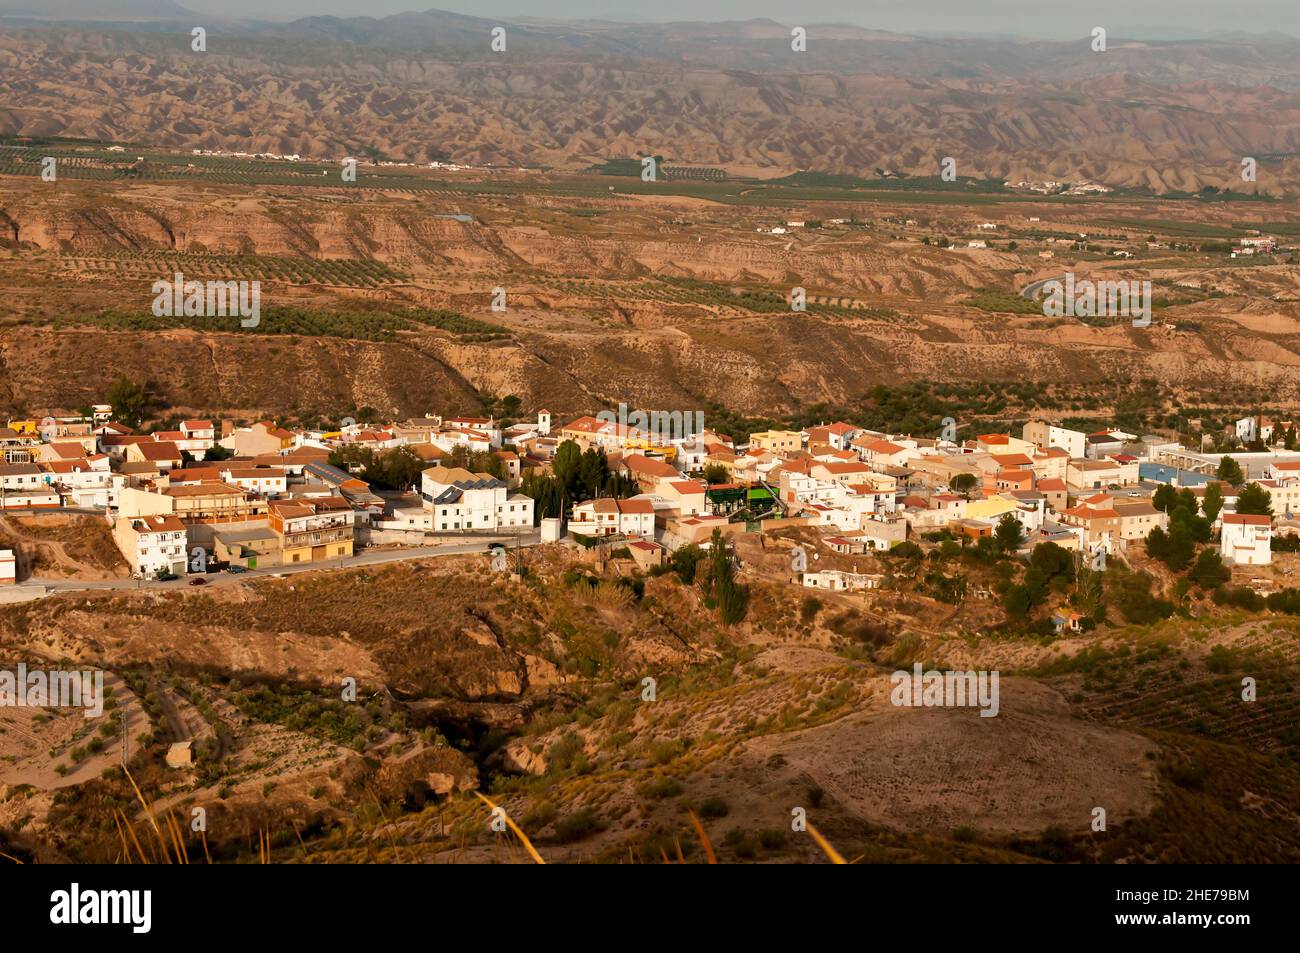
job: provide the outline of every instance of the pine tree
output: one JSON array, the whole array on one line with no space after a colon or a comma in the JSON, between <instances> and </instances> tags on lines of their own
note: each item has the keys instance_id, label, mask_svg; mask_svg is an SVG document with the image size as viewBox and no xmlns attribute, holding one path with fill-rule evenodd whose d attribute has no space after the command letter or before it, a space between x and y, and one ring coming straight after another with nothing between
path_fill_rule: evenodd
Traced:
<instances>
[{"instance_id":1,"label":"pine tree","mask_svg":"<svg viewBox=\"0 0 1300 953\"><path fill-rule=\"evenodd\" d=\"M719 529L714 529L711 541L711 574L708 584L708 590L719 612L720 622L729 626L740 622L746 615L749 596L749 588L735 581L735 559L730 553Z\"/></svg>"},{"instance_id":2,"label":"pine tree","mask_svg":"<svg viewBox=\"0 0 1300 953\"><path fill-rule=\"evenodd\" d=\"M1272 516L1271 495L1258 484L1253 482L1241 489L1238 495L1236 513L1246 515L1263 515Z\"/></svg>"},{"instance_id":3,"label":"pine tree","mask_svg":"<svg viewBox=\"0 0 1300 953\"><path fill-rule=\"evenodd\" d=\"M1217 472L1218 479L1228 483L1235 487L1241 485L1245 478L1239 463L1234 458L1224 455L1221 460Z\"/></svg>"},{"instance_id":4,"label":"pine tree","mask_svg":"<svg viewBox=\"0 0 1300 953\"><path fill-rule=\"evenodd\" d=\"M1212 482L1207 486L1202 505L1206 518L1212 523L1216 520L1223 507L1224 499L1220 483Z\"/></svg>"}]
</instances>

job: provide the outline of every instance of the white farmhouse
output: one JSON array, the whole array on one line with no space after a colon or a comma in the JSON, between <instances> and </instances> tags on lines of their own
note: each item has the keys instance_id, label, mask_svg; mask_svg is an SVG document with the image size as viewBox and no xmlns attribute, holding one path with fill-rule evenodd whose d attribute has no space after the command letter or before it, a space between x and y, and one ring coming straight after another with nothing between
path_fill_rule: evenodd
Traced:
<instances>
[{"instance_id":1,"label":"white farmhouse","mask_svg":"<svg viewBox=\"0 0 1300 953\"><path fill-rule=\"evenodd\" d=\"M1222 515L1220 553L1225 562L1246 565L1268 565L1271 561L1271 542L1272 536L1271 517L1264 515L1234 514Z\"/></svg>"}]
</instances>

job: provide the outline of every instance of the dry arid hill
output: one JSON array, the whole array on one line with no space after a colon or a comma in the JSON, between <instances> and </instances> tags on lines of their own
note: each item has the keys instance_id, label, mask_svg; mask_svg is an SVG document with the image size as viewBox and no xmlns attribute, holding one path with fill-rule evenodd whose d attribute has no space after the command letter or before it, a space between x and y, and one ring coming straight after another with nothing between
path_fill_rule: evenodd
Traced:
<instances>
[{"instance_id":1,"label":"dry arid hill","mask_svg":"<svg viewBox=\"0 0 1300 953\"><path fill-rule=\"evenodd\" d=\"M632 193L618 176L403 178L404 189L358 187L242 186L192 179L41 182L32 176L0 178L0 219L10 235L2 249L9 323L0 337L1 396L9 408L74 408L96 401L117 375L152 381L165 404L201 412L293 414L369 406L386 415L462 410L483 395L518 395L527 406L578 415L605 403L694 409L713 402L754 414L791 414L817 403L852 407L880 384L1014 382L1109 396L1115 384L1158 379L1168 388L1209 396L1236 389L1296 400L1300 346L1297 268L1283 259L1236 262L1223 251L1197 251L1180 233L1243 234L1249 226L1288 228L1289 204L1112 200L1089 203L924 201L841 190L834 201L793 201L799 190L702 199L664 189ZM194 278L259 278L266 308L329 315L332 327L268 315L252 332L220 320L148 323L153 283L180 271ZM1151 328L1046 317L1016 289L1065 271L1154 282L1158 317ZM447 309L481 323L465 327L420 323L374 334L362 318L412 308ZM852 216L852 223L763 235L757 229L794 217ZM974 237L982 223L997 224L991 248L936 247L939 236ZM785 299L798 286L811 296L807 313L793 313ZM489 309L495 286L507 290L507 311ZM1115 259L1106 248L1132 248L1133 259ZM1100 243L1076 249L1083 231Z\"/></svg>"},{"instance_id":2,"label":"dry arid hill","mask_svg":"<svg viewBox=\"0 0 1300 953\"><path fill-rule=\"evenodd\" d=\"M560 545L528 550L522 579L490 572L480 555L169 591L73 593L0 610L0 643L11 658L105 669L112 697L99 716L6 707L0 715L0 851L28 862L126 861L115 822L136 832L130 860L156 860L183 849L194 862L248 859L261 832L275 861L526 862L513 835L493 833L479 790L504 807L548 862L702 860L706 848L687 811L694 812L721 861L823 862L827 855L790 821L801 810L846 858L869 861L1294 862L1297 856L1294 620L1174 619L1152 626L1113 625L1072 638L1031 639L984 631L1002 612L986 601L940 604L893 572L888 591L811 596L790 584L781 542L754 534L738 543L751 596L745 621L723 626L701 590L671 571L644 576L625 557L596 562ZM911 708L892 703L892 673L923 661L927 666L1001 669L998 715L984 719L975 708ZM165 849L151 835L150 814L188 816L195 806L208 812L205 837L186 829ZM1245 672L1271 687L1247 716L1231 689ZM191 740L199 757L194 769L165 769L162 754L176 740ZM339 699L345 677L357 680L357 702ZM1099 805L1107 812L1105 833L1090 826ZM118 763L122 743L130 753L130 781Z\"/></svg>"},{"instance_id":3,"label":"dry arid hill","mask_svg":"<svg viewBox=\"0 0 1300 953\"><path fill-rule=\"evenodd\" d=\"M672 24L635 30L610 24L509 23L506 52L489 51L491 21L434 12L378 19L313 18L281 27L209 23L207 52L192 52L187 27L170 34L38 29L0 32L0 135L65 136L336 158L353 153L419 161L448 156L460 162L575 169L612 157L657 154L685 163L777 177L800 169L871 177L880 169L935 176L945 155L955 158L961 175L1010 181L1088 179L1161 192L1237 185L1243 155L1260 159L1259 180L1247 188L1276 194L1295 182L1300 140L1298 43L1286 40L1151 44L1114 39L1105 53L1093 53L1086 37L1072 43L916 39L842 27L812 27L807 53L790 51L789 27L764 20L735 24Z\"/></svg>"}]
</instances>

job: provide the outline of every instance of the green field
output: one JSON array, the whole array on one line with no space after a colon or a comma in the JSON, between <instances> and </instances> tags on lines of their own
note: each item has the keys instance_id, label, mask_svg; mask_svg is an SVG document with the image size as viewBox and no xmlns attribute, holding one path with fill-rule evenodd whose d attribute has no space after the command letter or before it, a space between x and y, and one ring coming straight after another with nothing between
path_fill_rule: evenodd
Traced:
<instances>
[{"instance_id":1,"label":"green field","mask_svg":"<svg viewBox=\"0 0 1300 953\"><path fill-rule=\"evenodd\" d=\"M416 332L426 328L445 330L467 344L509 340L513 334L506 328L452 311L414 308L386 310L335 309L269 306L261 310L259 324L255 327L241 327L238 317L158 316L147 310L110 309L94 314L73 314L56 317L51 323L54 327L87 327L135 331L162 331L180 328L218 332L269 335L291 335L307 337L328 337L374 341L396 341L400 332Z\"/></svg>"},{"instance_id":2,"label":"green field","mask_svg":"<svg viewBox=\"0 0 1300 953\"><path fill-rule=\"evenodd\" d=\"M966 178L946 183L937 176L870 178L805 171L774 180L670 178L641 182L639 158L611 159L578 175L539 170L535 181L463 181L416 166L398 168L358 165L356 183L342 183L339 164L316 161L293 162L169 152L132 145L119 152L108 152L109 143L47 138L29 146L0 141L0 175L39 176L43 155L58 158L58 176L72 180L169 182L183 181L245 186L347 188L454 196L537 194L597 199L614 194L656 194L692 197L730 205L786 207L815 202L850 204L876 202L954 205L990 205L1004 203L1048 203L1064 205L1129 200L1141 194L1131 190L1118 190L1106 196L1087 198L1010 192L1000 181ZM1116 219L1112 224L1168 234L1212 238L1235 238L1238 230L1169 220ZM1264 201L1245 194L1224 193L1211 197L1218 201ZM1162 198L1204 202L1206 195L1169 194ZM1273 230L1286 234L1300 225L1284 225Z\"/></svg>"}]
</instances>

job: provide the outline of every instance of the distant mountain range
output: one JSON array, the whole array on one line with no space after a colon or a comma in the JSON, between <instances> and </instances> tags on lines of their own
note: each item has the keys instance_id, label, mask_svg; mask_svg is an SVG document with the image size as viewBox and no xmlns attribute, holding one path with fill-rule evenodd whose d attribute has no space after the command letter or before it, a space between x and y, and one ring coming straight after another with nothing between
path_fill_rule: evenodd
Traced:
<instances>
[{"instance_id":1,"label":"distant mountain range","mask_svg":"<svg viewBox=\"0 0 1300 953\"><path fill-rule=\"evenodd\" d=\"M942 157L955 157L960 175L1016 180L1087 180L1163 191L1215 186L1241 189L1240 159L1260 159L1259 190L1284 192L1300 170L1300 41L1276 36L1156 43L1110 38L1105 53L1093 52L1087 36L1075 42L917 38L840 25L808 26L806 53L792 50L790 27L771 20L643 24L488 19L432 10L378 18L310 17L283 24L209 21L208 55L191 54L188 39L155 24L108 32L49 29L0 33L0 134L85 136L178 146L290 152L324 158L360 151L414 161L447 154L460 161L580 169L609 158L651 153L746 174L779 175L800 169L862 176L881 168L933 176ZM194 21L194 15L167 0L60 0L40 7L45 16L109 15ZM506 52L491 51L491 30L506 27ZM0 0L0 12L33 6L32 0Z\"/></svg>"},{"instance_id":2,"label":"distant mountain range","mask_svg":"<svg viewBox=\"0 0 1300 953\"><path fill-rule=\"evenodd\" d=\"M17 16L48 20L104 21L146 19L192 19L196 14L169 0L0 0L0 16Z\"/></svg>"}]
</instances>

